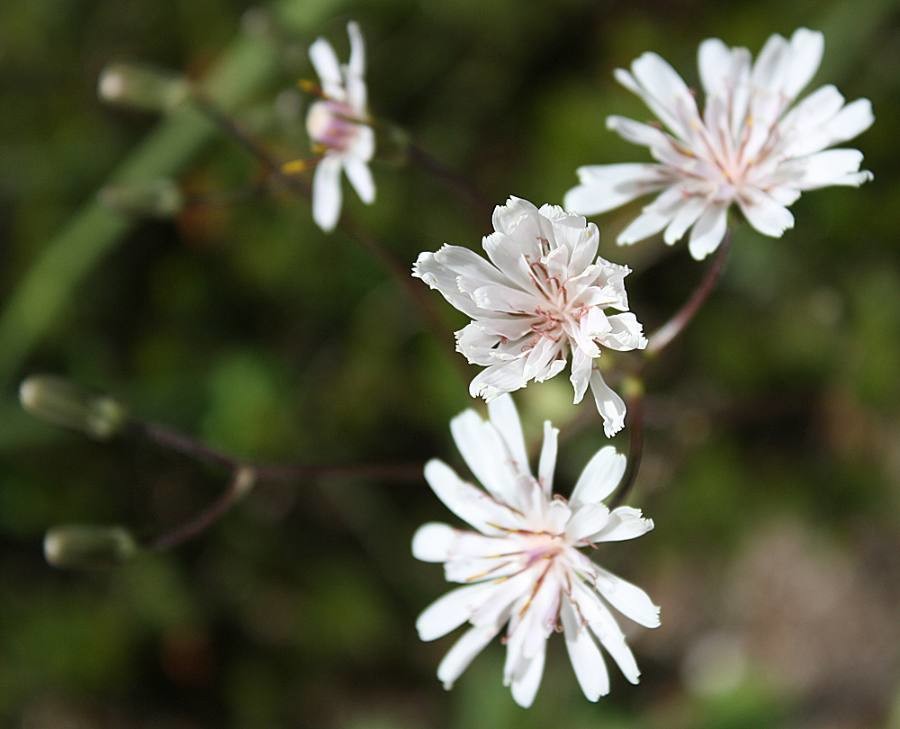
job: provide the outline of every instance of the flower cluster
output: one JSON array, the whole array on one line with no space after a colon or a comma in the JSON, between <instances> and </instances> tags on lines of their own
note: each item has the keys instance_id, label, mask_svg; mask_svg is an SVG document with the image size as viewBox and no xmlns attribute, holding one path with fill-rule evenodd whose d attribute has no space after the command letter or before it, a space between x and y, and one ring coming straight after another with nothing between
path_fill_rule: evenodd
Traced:
<instances>
[{"instance_id":1,"label":"flower cluster","mask_svg":"<svg viewBox=\"0 0 900 729\"><path fill-rule=\"evenodd\" d=\"M375 200L375 186L368 164L374 155L375 135L368 123L367 90L365 79L365 47L358 25L351 21L347 26L351 49L349 61L346 65L339 64L333 47L323 38L316 40L309 49L310 59L319 77L323 98L311 104L306 121L308 134L316 147L323 155L316 166L312 187L314 221L325 231L333 230L339 219L342 201L341 174L343 170L362 201L370 205Z\"/></svg>"},{"instance_id":2,"label":"flower cluster","mask_svg":"<svg viewBox=\"0 0 900 729\"><path fill-rule=\"evenodd\" d=\"M555 206L545 205L539 209L525 200L511 197L506 205L496 207L493 217L494 232L484 238L482 244L489 261L465 247L446 245L434 253L421 253L412 274L439 291L449 303L474 320L456 334L457 349L472 363L486 368L471 381L470 394L489 400L524 387L532 380L542 382L560 374L571 355L571 378L577 404L590 387L609 437L624 427L625 403L606 383L594 362L604 348L627 351L646 347L641 325L629 310L624 280L631 270L598 257L599 232L596 226Z\"/></svg>"},{"instance_id":3,"label":"flower cluster","mask_svg":"<svg viewBox=\"0 0 900 729\"><path fill-rule=\"evenodd\" d=\"M698 65L706 100L702 117L691 91L675 70L655 53L645 53L632 63L631 70L617 69L615 79L645 102L666 129L617 116L609 116L606 126L630 142L647 147L656 163L590 165L577 169L580 184L565 194L566 208L589 216L608 211L654 191L663 191L618 237L619 244L631 244L663 231L666 244L674 244L690 230L689 249L694 259L702 259L716 249L726 233L728 207L736 203L747 220L761 234L779 238L795 221L788 209L806 190L835 185L858 186L873 176L859 169L863 155L855 149L827 149L855 137L869 127L874 119L870 102L864 98L845 105L843 97L833 85L822 86L796 105L792 104L817 71L825 45L822 33L800 28L788 40L779 35L770 36L754 64L746 48L728 48L720 39L708 39L699 46Z\"/></svg>"},{"instance_id":4,"label":"flower cluster","mask_svg":"<svg viewBox=\"0 0 900 729\"><path fill-rule=\"evenodd\" d=\"M544 669L546 642L553 630L561 629L575 674L585 696L593 702L609 692L609 677L599 646L607 652L628 680L637 684L640 670L608 605L639 624L652 628L659 626L659 611L644 591L597 565L580 550L600 544L637 538L653 528L653 522L631 507L607 508L602 502L616 489L625 469L625 458L608 445L595 454L581 474L568 500L553 494L558 432L546 421L537 477L530 470L519 418L511 397L505 394L489 402L489 422L470 409L453 419L450 428L460 453L485 490L463 480L445 464L435 459L426 465L425 476L432 489L449 510L476 530L461 530L442 523L427 523L414 534L412 552L420 560L443 563L447 581L464 584L435 601L418 617L417 628L422 641L438 639L467 622L470 626L441 661L437 676L448 690L477 654L506 626L506 658L503 675L516 703L528 708L534 700Z\"/></svg>"},{"instance_id":5,"label":"flower cluster","mask_svg":"<svg viewBox=\"0 0 900 729\"><path fill-rule=\"evenodd\" d=\"M641 323L630 310L624 282L631 269L599 257L599 228L581 216L609 211L653 191L660 194L617 238L628 245L663 231L669 245L689 234L689 252L700 260L716 249L726 234L728 209L736 204L755 230L776 238L795 223L787 208L806 190L833 185L859 186L872 175L860 169L862 155L853 149L830 149L864 131L874 121L870 103L865 98L848 104L833 86L823 86L799 103L794 102L818 70L824 47L822 34L801 28L789 40L774 34L754 62L745 48L729 48L719 39L704 40L699 49L700 76L706 99L702 114L688 85L660 56L647 52L614 77L645 102L661 123L646 124L614 115L606 124L627 140L648 147L655 163L592 165L578 169L580 184L565 194L565 209L512 197L493 211L493 231L481 241L486 258L466 247L448 245L419 255L411 272L471 320L456 335L456 348L469 362L482 368L470 383L470 394L488 401L488 421L469 409L451 420L451 433L468 468L482 487L463 480L441 460L427 463L424 478L447 508L472 528L463 530L443 523L426 523L413 536L412 554L422 561L443 563L446 581L461 584L421 612L416 625L422 641L439 639L467 623L468 627L439 664L437 676L448 690L477 655L504 630L506 650L503 678L518 705L531 706L543 675L547 640L553 631L562 632L577 681L588 700L596 701L611 688L603 652L609 655L629 681L637 683L640 672L611 608L647 628L659 627L659 611L644 591L599 566L582 551L604 543L635 539L655 526L634 507L604 505L622 482L627 460L611 446L602 447L588 462L567 500L553 491L558 431L547 421L536 475L531 469L518 413L509 393L553 378L568 367L576 405L590 388L608 438L624 428L626 405L605 381L597 362L605 350L630 351L647 347ZM373 202L375 191L368 165L375 148L367 110L363 42L356 23L348 24L352 52L348 65L340 65L330 44L319 38L309 52L321 80L322 96L309 110L306 127L321 156L313 180L313 216L322 229L333 229L340 214L342 169L365 203Z\"/></svg>"}]
</instances>

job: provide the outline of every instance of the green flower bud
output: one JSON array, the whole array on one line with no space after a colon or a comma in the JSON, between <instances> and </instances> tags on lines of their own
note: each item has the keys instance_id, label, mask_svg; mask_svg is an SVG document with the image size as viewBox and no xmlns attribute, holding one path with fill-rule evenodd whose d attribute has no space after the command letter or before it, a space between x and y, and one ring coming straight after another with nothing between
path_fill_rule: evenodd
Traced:
<instances>
[{"instance_id":1,"label":"green flower bud","mask_svg":"<svg viewBox=\"0 0 900 729\"><path fill-rule=\"evenodd\" d=\"M31 415L55 425L81 432L97 440L107 440L119 433L127 422L127 413L124 407L114 399L106 395L91 393L59 377L44 375L27 377L21 384L19 392L21 405Z\"/></svg>"},{"instance_id":2,"label":"green flower bud","mask_svg":"<svg viewBox=\"0 0 900 729\"><path fill-rule=\"evenodd\" d=\"M190 95L190 84L182 77L146 66L133 64L118 63L109 66L102 71L98 80L98 93L101 99L114 104L143 110L167 112L172 110L187 100Z\"/></svg>"},{"instance_id":3,"label":"green flower bud","mask_svg":"<svg viewBox=\"0 0 900 729\"><path fill-rule=\"evenodd\" d=\"M80 525L66 525L53 528L47 532L44 541L44 552L47 562L55 567L66 568L103 568L116 566L135 556L139 550L138 544L129 531L119 526L111 527Z\"/></svg>"},{"instance_id":4,"label":"green flower bud","mask_svg":"<svg viewBox=\"0 0 900 729\"><path fill-rule=\"evenodd\" d=\"M106 206L119 212L130 215L164 218L176 215L184 208L184 196L176 183L168 179L160 179L142 183L111 185L100 190L99 199Z\"/></svg>"}]
</instances>

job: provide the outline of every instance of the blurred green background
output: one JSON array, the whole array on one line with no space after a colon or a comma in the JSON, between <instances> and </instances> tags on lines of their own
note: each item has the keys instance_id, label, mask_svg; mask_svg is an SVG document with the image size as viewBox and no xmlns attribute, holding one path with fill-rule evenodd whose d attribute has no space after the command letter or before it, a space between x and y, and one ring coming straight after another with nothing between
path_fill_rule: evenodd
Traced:
<instances>
[{"instance_id":1,"label":"blurred green background","mask_svg":"<svg viewBox=\"0 0 900 729\"><path fill-rule=\"evenodd\" d=\"M900 4L892 1L590 2L281 0L265 6L230 0L8 0L0 5L0 424L0 715L10 727L299 727L345 729L603 727L607 729L876 729L900 727L900 260L896 232L900 216ZM648 373L646 459L631 501L656 520L656 530L636 543L608 546L596 558L647 589L662 607L663 627L631 636L643 677L637 688L614 675L612 694L595 706L583 700L557 638L534 709L520 711L501 684L502 646L492 644L448 694L433 675L452 639L421 645L412 625L419 610L444 591L440 567L413 562L408 543L418 523L448 516L423 483L334 479L262 486L196 543L110 571L64 572L42 560L42 534L59 522L124 523L140 534L155 534L189 518L224 487L223 474L130 439L102 445L31 420L17 407L16 384L30 372L53 372L117 395L143 417L165 422L248 458L318 463L419 462L436 455L459 467L447 420L472 402L448 354L461 319L434 296L448 324L438 342L397 285L358 245L340 233L326 237L312 225L307 205L285 195L189 208L173 220L126 220L90 206L112 173L135 180L170 174L192 195L239 188L259 172L255 162L189 111L168 118L108 108L96 99L96 76L109 61L145 61L210 81L210 92L285 159L308 154L297 78L312 76L305 49L321 33L346 54L345 22L358 18L368 41L373 112L398 124L497 203L512 193L540 202L559 202L580 164L646 159L602 126L607 113L649 116L638 100L612 82L611 71L653 48L696 85L695 47L710 34L757 51L769 34L806 25L826 32L826 57L814 85L833 81L849 99L869 97L876 111L876 125L857 141L876 180L859 190L835 188L809 193L794 206L797 228L776 241L740 227L723 285L686 335ZM476 248L490 221L420 169L388 160L375 165L378 204L366 209L349 193L346 208L404 263L448 241ZM666 319L702 273L682 244L669 252L656 240L622 251L611 243L638 205L601 218L602 255L632 264L631 306L648 329ZM532 435L546 415L563 424L576 415L565 378L517 397ZM562 446L560 484L570 483L603 439L598 421Z\"/></svg>"}]
</instances>

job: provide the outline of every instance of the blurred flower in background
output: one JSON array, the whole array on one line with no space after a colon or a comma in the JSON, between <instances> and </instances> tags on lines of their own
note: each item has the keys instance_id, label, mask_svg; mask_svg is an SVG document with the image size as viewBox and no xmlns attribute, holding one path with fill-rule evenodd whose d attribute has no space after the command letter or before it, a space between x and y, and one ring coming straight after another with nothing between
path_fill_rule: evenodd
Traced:
<instances>
[{"instance_id":1,"label":"blurred flower in background","mask_svg":"<svg viewBox=\"0 0 900 729\"><path fill-rule=\"evenodd\" d=\"M362 201L370 205L375 200L375 187L369 165L375 151L375 133L369 125L367 93L365 78L365 48L361 32L357 23L351 21L347 27L351 48L348 64L339 64L335 51L328 41L322 38L317 39L309 49L309 55L321 82L322 99L316 101L310 106L306 120L307 130L314 144L323 156L316 162L312 191L313 215L316 222L325 232L333 230L340 216L342 198L341 173L345 173Z\"/></svg>"}]
</instances>

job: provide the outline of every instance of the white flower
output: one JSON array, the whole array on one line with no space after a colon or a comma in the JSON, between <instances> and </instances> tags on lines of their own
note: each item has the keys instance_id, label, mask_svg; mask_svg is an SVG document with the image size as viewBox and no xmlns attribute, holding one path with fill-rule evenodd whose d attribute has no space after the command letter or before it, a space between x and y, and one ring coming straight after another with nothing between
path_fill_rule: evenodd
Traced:
<instances>
[{"instance_id":1,"label":"white flower","mask_svg":"<svg viewBox=\"0 0 900 729\"><path fill-rule=\"evenodd\" d=\"M652 628L659 626L659 611L644 591L600 567L579 550L601 543L635 539L652 529L654 523L629 506L609 510L602 502L617 488L627 461L609 445L596 453L582 472L568 501L551 493L559 432L546 421L537 477L530 471L519 418L511 396L505 395L489 403L490 422L470 409L451 420L451 431L465 462L487 491L462 480L444 463L434 459L426 465L425 476L434 492L451 511L478 531L460 530L441 523L427 523L416 532L412 544L413 556L426 562L444 562L446 580L464 585L444 595L422 612L417 621L418 636L425 642L439 638L467 622L470 626L439 664L437 675L448 690L473 659L507 624L504 684L511 686L513 699L524 708L531 705L542 677L547 637L561 626L576 677L586 697L593 702L609 692L609 677L598 644L603 647L631 683L638 683L639 670L623 635L607 604L641 625Z\"/></svg>"},{"instance_id":2,"label":"white flower","mask_svg":"<svg viewBox=\"0 0 900 729\"><path fill-rule=\"evenodd\" d=\"M657 163L586 166L577 170L581 184L566 193L566 208L588 215L609 211L649 192L663 191L618 237L619 244L631 244L664 230L666 244L673 244L692 228L688 249L695 259L702 259L717 248L726 231L726 212L736 202L751 225L762 234L779 238L795 221L787 208L798 199L802 191L834 185L858 186L873 177L870 172L859 170L863 155L855 149L825 149L854 138L870 126L874 119L870 102L863 98L844 106L844 98L833 85L822 86L793 107L793 101L814 75L822 58L824 39L821 33L801 28L788 40L777 34L770 37L754 64L746 48L728 48L720 39L708 39L699 46L698 65L707 103L701 118L693 95L679 75L658 54L646 53L633 62L630 73L619 68L614 75L621 84L642 98L666 129L617 116L607 118L607 127L632 143L648 147Z\"/></svg>"},{"instance_id":3,"label":"white flower","mask_svg":"<svg viewBox=\"0 0 900 729\"><path fill-rule=\"evenodd\" d=\"M339 64L334 49L324 38L317 39L309 49L310 59L320 79L323 98L313 103L309 110L306 121L307 130L312 140L324 155L316 166L312 186L313 218L324 231L333 231L339 218L342 200L341 173L343 169L362 201L370 205L375 199L375 186L368 163L373 158L375 143L374 132L368 124L367 90L364 78L365 68L365 50L361 33L356 22L350 22L347 27L351 46L349 62L345 65Z\"/></svg>"},{"instance_id":4,"label":"white flower","mask_svg":"<svg viewBox=\"0 0 900 729\"><path fill-rule=\"evenodd\" d=\"M457 348L471 363L487 367L471 381L470 394L488 399L525 387L529 381L547 381L565 368L567 354L572 354L571 380L575 393L574 403L581 402L589 383L609 437L624 427L625 403L606 383L593 363L603 347L624 351L646 347L641 325L629 310L624 282L631 269L597 257L599 234L597 226L554 206L545 205L538 209L526 200L510 197L506 205L496 207L492 218L495 231L481 242L490 262L465 247L446 245L434 253L420 253L412 272L473 321L456 334ZM605 314L606 307L627 313Z\"/></svg>"}]
</instances>

